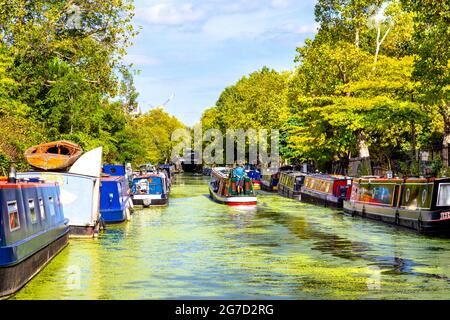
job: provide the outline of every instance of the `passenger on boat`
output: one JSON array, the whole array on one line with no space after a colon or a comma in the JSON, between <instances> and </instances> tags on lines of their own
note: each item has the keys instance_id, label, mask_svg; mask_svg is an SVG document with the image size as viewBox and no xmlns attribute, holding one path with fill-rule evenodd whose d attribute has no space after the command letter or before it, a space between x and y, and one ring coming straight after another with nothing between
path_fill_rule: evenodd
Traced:
<instances>
[{"instance_id":1,"label":"passenger on boat","mask_svg":"<svg viewBox=\"0 0 450 320\"><path fill-rule=\"evenodd\" d=\"M233 171L235 178L237 179L236 184L237 189L237 193L240 194L243 192L244 181L245 175L245 170L242 164L238 164L238 165Z\"/></svg>"}]
</instances>

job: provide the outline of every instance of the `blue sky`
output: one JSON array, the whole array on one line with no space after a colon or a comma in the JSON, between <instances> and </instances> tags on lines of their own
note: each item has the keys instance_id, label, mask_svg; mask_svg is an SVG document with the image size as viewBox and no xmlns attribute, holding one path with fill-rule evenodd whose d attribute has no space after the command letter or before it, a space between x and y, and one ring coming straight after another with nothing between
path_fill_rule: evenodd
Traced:
<instances>
[{"instance_id":1,"label":"blue sky","mask_svg":"<svg viewBox=\"0 0 450 320\"><path fill-rule=\"evenodd\" d=\"M295 48L302 45L305 39L313 37L317 26L314 20L314 0L193 0L189 2L177 0L135 0L136 14L134 23L142 28L138 37L134 39L134 46L129 49L126 61L141 71L135 78L136 88L140 94L139 101L142 111L147 111L153 106L161 104L174 94L172 101L166 105L165 110L179 118L184 123L190 126L198 122L204 110L214 105L223 89L233 84L244 75L248 74L265 66L281 71L294 68Z\"/></svg>"}]
</instances>

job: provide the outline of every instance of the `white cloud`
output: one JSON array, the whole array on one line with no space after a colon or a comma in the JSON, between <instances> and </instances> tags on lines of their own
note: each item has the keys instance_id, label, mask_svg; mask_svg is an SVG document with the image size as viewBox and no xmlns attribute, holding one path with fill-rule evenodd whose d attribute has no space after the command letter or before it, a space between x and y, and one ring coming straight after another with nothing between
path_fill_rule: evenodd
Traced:
<instances>
[{"instance_id":1,"label":"white cloud","mask_svg":"<svg viewBox=\"0 0 450 320\"><path fill-rule=\"evenodd\" d=\"M204 17L205 13L201 10L194 7L191 3L185 4L181 4L177 5L169 2L161 3L149 7L143 8L136 10L136 17L145 21L150 24L163 25L180 25L195 22L200 20Z\"/></svg>"}]
</instances>

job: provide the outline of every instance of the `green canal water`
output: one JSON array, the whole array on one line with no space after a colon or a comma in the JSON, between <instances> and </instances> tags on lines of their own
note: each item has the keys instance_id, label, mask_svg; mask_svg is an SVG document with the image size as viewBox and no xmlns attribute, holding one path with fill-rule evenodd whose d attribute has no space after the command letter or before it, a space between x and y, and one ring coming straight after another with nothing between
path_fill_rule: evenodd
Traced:
<instances>
[{"instance_id":1,"label":"green canal water","mask_svg":"<svg viewBox=\"0 0 450 320\"><path fill-rule=\"evenodd\" d=\"M137 210L129 223L109 227L97 240L74 240L39 274L12 299L267 299L450 299L450 240L422 236L372 221L345 216L333 210L305 204L268 193L259 194L257 208L232 208L212 202L208 197L207 178L179 174L172 189L170 204L167 208Z\"/></svg>"}]
</instances>

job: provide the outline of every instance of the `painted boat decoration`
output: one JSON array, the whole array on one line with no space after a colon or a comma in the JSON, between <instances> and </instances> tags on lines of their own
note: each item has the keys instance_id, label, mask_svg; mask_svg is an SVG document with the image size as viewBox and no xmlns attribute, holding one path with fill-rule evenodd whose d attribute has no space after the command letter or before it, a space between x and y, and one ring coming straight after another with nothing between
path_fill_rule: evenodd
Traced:
<instances>
[{"instance_id":1,"label":"painted boat decoration","mask_svg":"<svg viewBox=\"0 0 450 320\"><path fill-rule=\"evenodd\" d=\"M397 179L377 178L364 178L359 179L354 179L351 196L349 200L344 201L344 211L353 215L357 215L404 227L418 231L422 233L450 235L450 179L420 178Z\"/></svg>"},{"instance_id":2,"label":"painted boat decoration","mask_svg":"<svg viewBox=\"0 0 450 320\"><path fill-rule=\"evenodd\" d=\"M278 193L282 196L294 199L300 200L301 187L302 187L307 174L297 171L286 171L280 173L280 177L277 186Z\"/></svg>"},{"instance_id":3,"label":"painted boat decoration","mask_svg":"<svg viewBox=\"0 0 450 320\"><path fill-rule=\"evenodd\" d=\"M252 181L253 189L256 190L261 190L261 179L262 177L260 171L258 171L255 165L247 164L245 167L247 175Z\"/></svg>"},{"instance_id":4,"label":"painted boat decoration","mask_svg":"<svg viewBox=\"0 0 450 320\"><path fill-rule=\"evenodd\" d=\"M349 199L351 194L352 178L342 176L328 175L315 174L313 175L308 175L305 177L303 185L300 192L300 200L304 202L323 205L328 207L339 208L343 208L343 201Z\"/></svg>"},{"instance_id":5,"label":"painted boat decoration","mask_svg":"<svg viewBox=\"0 0 450 320\"><path fill-rule=\"evenodd\" d=\"M80 146L71 142L62 140L63 141L58 141L46 143L31 147L26 150L24 154L27 161L33 167L47 171L48 170L60 170L65 169L73 164L81 155L83 151Z\"/></svg>"},{"instance_id":6,"label":"painted boat decoration","mask_svg":"<svg viewBox=\"0 0 450 320\"><path fill-rule=\"evenodd\" d=\"M18 180L14 183L9 183L1 178L0 185L0 298L6 298L16 292L44 268L49 261L54 257L67 245L69 232L68 221L64 216L63 208L60 199L60 190L57 183L45 183L37 178L29 181Z\"/></svg>"},{"instance_id":7,"label":"painted boat decoration","mask_svg":"<svg viewBox=\"0 0 450 320\"><path fill-rule=\"evenodd\" d=\"M134 205L146 207L153 206L163 206L168 204L169 198L169 183L166 174L160 172L156 172L134 177L132 185L132 200Z\"/></svg>"},{"instance_id":8,"label":"painted boat decoration","mask_svg":"<svg viewBox=\"0 0 450 320\"><path fill-rule=\"evenodd\" d=\"M72 166L68 172L33 172L17 173L18 178L38 178L50 182L55 182L59 183L61 196L61 201L64 211L65 217L69 219L70 233L70 237L75 238L92 238L98 235L100 227L100 205L99 201L100 195L100 180L102 156L102 147L84 153Z\"/></svg>"},{"instance_id":9,"label":"painted boat decoration","mask_svg":"<svg viewBox=\"0 0 450 320\"><path fill-rule=\"evenodd\" d=\"M104 176L101 177L100 196L100 212L101 218L106 223L119 223L131 219L131 213L132 203L128 191L128 179L127 181L125 166L121 165L104 165L103 168Z\"/></svg>"},{"instance_id":10,"label":"painted boat decoration","mask_svg":"<svg viewBox=\"0 0 450 320\"><path fill-rule=\"evenodd\" d=\"M247 177L244 178L241 192L239 193L237 182L237 179L232 176L232 169L223 167L218 168L213 168L211 172L211 180L209 183L209 190L211 198L216 202L232 206L251 205L257 205L257 198L254 192L251 179Z\"/></svg>"}]
</instances>

